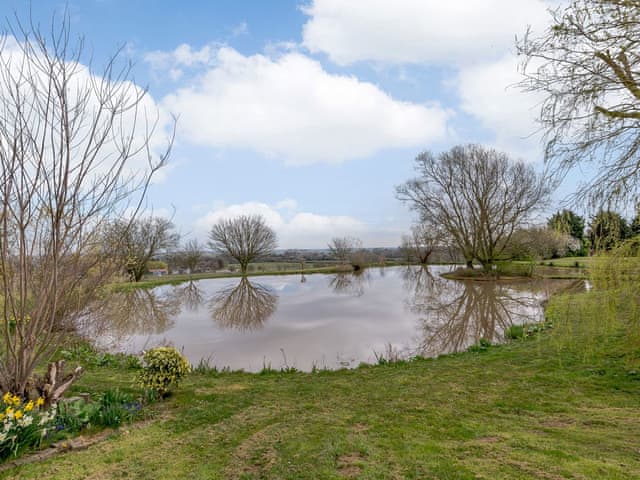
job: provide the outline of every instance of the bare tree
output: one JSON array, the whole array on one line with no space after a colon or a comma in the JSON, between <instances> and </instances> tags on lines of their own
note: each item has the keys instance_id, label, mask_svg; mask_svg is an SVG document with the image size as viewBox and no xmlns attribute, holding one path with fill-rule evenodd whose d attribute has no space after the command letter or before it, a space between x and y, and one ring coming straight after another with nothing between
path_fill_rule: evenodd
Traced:
<instances>
[{"instance_id":1,"label":"bare tree","mask_svg":"<svg viewBox=\"0 0 640 480\"><path fill-rule=\"evenodd\" d=\"M2 37L0 48L0 272L2 339L0 351L0 389L25 396L32 387L47 396L47 402L55 402L81 371L65 376L61 363L50 364L46 378L32 381L35 368L47 361L66 336L65 332L92 298L112 275L114 264L101 247L99 231L109 217L127 210L138 211L152 175L165 163L169 148L156 155L151 139L158 121L143 91L130 80L130 65L119 66L118 53L109 60L100 75L82 64L82 41L72 45L68 19L52 22L51 35L45 35L32 24L9 25L9 34Z\"/></svg>"},{"instance_id":2,"label":"bare tree","mask_svg":"<svg viewBox=\"0 0 640 480\"><path fill-rule=\"evenodd\" d=\"M276 233L267 225L263 215L242 215L231 219L222 220L213 226L209 234L210 240L209 245L216 252L228 255L239 262L242 274L246 274L248 264L261 256L272 253L277 246L277 240Z\"/></svg>"},{"instance_id":3,"label":"bare tree","mask_svg":"<svg viewBox=\"0 0 640 480\"><path fill-rule=\"evenodd\" d=\"M465 145L452 148L436 157L430 152L421 153L416 159L416 169L419 176L396 188L398 198L409 203L419 214L423 223L440 227L464 256L468 267L472 268L474 258L487 268L500 256L514 231L529 214L546 200L550 192L542 176L537 175L533 168L521 162L512 162L506 154L477 145Z\"/></svg>"},{"instance_id":4,"label":"bare tree","mask_svg":"<svg viewBox=\"0 0 640 480\"><path fill-rule=\"evenodd\" d=\"M195 271L203 255L203 248L197 240L193 239L190 240L184 245L181 257L182 257L182 263L188 270L190 274Z\"/></svg>"},{"instance_id":5,"label":"bare tree","mask_svg":"<svg viewBox=\"0 0 640 480\"><path fill-rule=\"evenodd\" d=\"M170 220L160 217L150 216L133 220L113 220L106 226L105 247L109 250L126 271L130 281L138 282L147 270L147 263L160 253L165 253L178 245L179 235L174 232L174 225Z\"/></svg>"},{"instance_id":6,"label":"bare tree","mask_svg":"<svg viewBox=\"0 0 640 480\"><path fill-rule=\"evenodd\" d=\"M445 232L439 225L429 225L425 223L421 223L412 227L410 236L407 236L406 240L414 258L422 265L426 265L430 257L437 247L441 246L445 237Z\"/></svg>"},{"instance_id":7,"label":"bare tree","mask_svg":"<svg viewBox=\"0 0 640 480\"><path fill-rule=\"evenodd\" d=\"M573 167L588 161L597 165L595 177L578 190L577 200L587 199L593 205L624 200L635 201L640 185L640 46L640 0L572 0L569 4L551 11L552 25L540 36L533 39L529 32L518 43L518 51L523 57L521 69L525 77L521 84L524 90L546 94L541 107L539 121L546 135L546 158L554 164L557 174L564 175Z\"/></svg>"},{"instance_id":8,"label":"bare tree","mask_svg":"<svg viewBox=\"0 0 640 480\"><path fill-rule=\"evenodd\" d=\"M358 250L362 249L362 242L359 238L345 236L347 237L335 237L329 242L328 247L332 255L342 264L346 264L350 262L352 257Z\"/></svg>"}]
</instances>

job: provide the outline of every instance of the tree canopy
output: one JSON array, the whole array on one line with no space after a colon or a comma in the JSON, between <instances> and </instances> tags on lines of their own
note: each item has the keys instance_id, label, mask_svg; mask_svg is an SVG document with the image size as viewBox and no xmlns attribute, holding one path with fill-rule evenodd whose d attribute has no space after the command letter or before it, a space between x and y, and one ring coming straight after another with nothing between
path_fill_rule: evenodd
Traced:
<instances>
[{"instance_id":1,"label":"tree canopy","mask_svg":"<svg viewBox=\"0 0 640 480\"><path fill-rule=\"evenodd\" d=\"M542 206L551 191L542 176L537 174L531 166L511 160L506 154L477 145L470 144L453 148L436 156L428 151L417 156L415 168L419 176L396 188L397 197L409 203L411 207L419 213L422 223L435 228L442 228L464 257L469 268L476 259L486 268L499 258L516 228L538 207Z\"/></svg>"},{"instance_id":2,"label":"tree canopy","mask_svg":"<svg viewBox=\"0 0 640 480\"><path fill-rule=\"evenodd\" d=\"M625 219L619 213L607 210L600 210L591 220L589 228L589 235L592 247L596 252L600 251L609 250L617 246L631 235L631 231Z\"/></svg>"},{"instance_id":3,"label":"tree canopy","mask_svg":"<svg viewBox=\"0 0 640 480\"><path fill-rule=\"evenodd\" d=\"M173 223L167 218L149 216L149 217L131 220L126 219L114 220L107 225L105 239L105 248L112 249L113 257L127 273L131 281L138 282L147 270L148 262L160 253L165 253L178 245L179 235L175 232Z\"/></svg>"},{"instance_id":4,"label":"tree canopy","mask_svg":"<svg viewBox=\"0 0 640 480\"><path fill-rule=\"evenodd\" d=\"M583 241L584 235L585 221L583 217L578 215L572 211L567 209L557 212L548 219L547 224L549 228L562 233L570 235L577 240Z\"/></svg>"},{"instance_id":5,"label":"tree canopy","mask_svg":"<svg viewBox=\"0 0 640 480\"><path fill-rule=\"evenodd\" d=\"M248 265L258 257L272 253L277 246L277 234L267 225L263 215L241 215L234 218L221 220L212 227L209 236L209 246L216 252L228 255L239 262L242 274L246 273Z\"/></svg>"}]
</instances>

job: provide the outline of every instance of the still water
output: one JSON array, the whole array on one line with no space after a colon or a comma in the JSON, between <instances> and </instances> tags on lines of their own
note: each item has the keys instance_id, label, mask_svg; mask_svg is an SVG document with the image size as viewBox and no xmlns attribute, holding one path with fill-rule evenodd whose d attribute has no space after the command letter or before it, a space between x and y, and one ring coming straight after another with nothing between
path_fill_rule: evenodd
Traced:
<instances>
[{"instance_id":1,"label":"still water","mask_svg":"<svg viewBox=\"0 0 640 480\"><path fill-rule=\"evenodd\" d=\"M391 267L367 270L359 274L318 274L199 280L178 285L115 294L86 318L81 330L107 348L134 353L164 343L180 348L194 365L204 358L212 366L258 371L267 366L273 368L294 367L298 369L355 367L361 362L374 363L379 355L405 357L416 355L432 356L463 350L483 337L499 343L509 325L543 320L543 303L557 290L580 287L573 281L549 280L521 281L516 283L452 281L438 275L451 267L431 266L426 269L418 267Z\"/></svg>"}]
</instances>

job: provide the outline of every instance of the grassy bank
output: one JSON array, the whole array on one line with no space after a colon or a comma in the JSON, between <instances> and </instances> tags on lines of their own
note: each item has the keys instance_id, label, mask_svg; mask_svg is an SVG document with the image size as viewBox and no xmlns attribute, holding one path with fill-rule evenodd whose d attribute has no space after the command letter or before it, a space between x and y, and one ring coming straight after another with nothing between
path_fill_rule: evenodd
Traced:
<instances>
[{"instance_id":1,"label":"grassy bank","mask_svg":"<svg viewBox=\"0 0 640 480\"><path fill-rule=\"evenodd\" d=\"M153 288L162 285L176 285L194 280L203 280L211 278L231 278L244 276L238 271L233 272L225 271L220 271L216 272L212 272L188 274L176 274L157 276L150 276L144 277L140 282L128 282L114 283L111 287L113 290L122 292L130 290L134 288ZM260 265L260 269L255 268L247 272L246 276L251 277L257 277L271 275L311 275L315 273L342 273L354 271L350 265L331 265L315 267L296 268L292 266L294 264L274 264L264 263ZM376 264L369 265L370 268L383 266L392 267L399 265L399 263L386 263L386 265Z\"/></svg>"},{"instance_id":2,"label":"grassy bank","mask_svg":"<svg viewBox=\"0 0 640 480\"><path fill-rule=\"evenodd\" d=\"M6 478L63 478L67 479L148 478L248 479L257 478L312 479L326 478L545 479L575 478L598 479L640 478L640 414L640 376L620 353L625 340L614 325L600 333L596 348L583 348L579 315L595 315L590 294L554 298L550 312L557 326L538 337L478 352L334 372L245 374L241 373L193 373L169 400L153 406L154 420L126 427L108 439L83 451L65 453L50 460L4 472ZM92 366L74 389L95 392L114 387L134 391L132 370ZM575 342L563 341L569 331Z\"/></svg>"},{"instance_id":3,"label":"grassy bank","mask_svg":"<svg viewBox=\"0 0 640 480\"><path fill-rule=\"evenodd\" d=\"M235 278L244 276L238 271L234 272L222 271L212 272L189 274L173 274L154 277L149 276L138 282L124 282L111 285L114 291L127 291L136 288L152 288L163 285L177 285L185 282L197 280L219 278ZM335 265L334 266L316 267L300 269L300 268L281 269L253 271L248 272L246 275L252 277L257 276L302 274L306 275L310 274L323 273L327 274L334 273L340 273L345 271L345 266Z\"/></svg>"},{"instance_id":4,"label":"grassy bank","mask_svg":"<svg viewBox=\"0 0 640 480\"><path fill-rule=\"evenodd\" d=\"M152 288L163 285L175 285L194 280L241 277L243 275L238 271L233 272L225 271L188 274L174 274L159 276L147 276L138 282L123 282L111 285L112 289L118 291L126 291L136 288ZM254 266L246 275L251 277L273 275L304 275L320 273L328 274L350 272L351 266L337 265L315 266L304 268L295 267L296 264L261 263ZM535 275L547 278L565 279L582 278L582 274L568 271L566 267L575 267L576 259L572 257L553 260L533 267ZM522 271L530 268L526 262L512 262L517 267L511 275L507 271L503 279L515 279L523 277ZM582 258L579 262L578 269L590 265L589 258ZM464 279L469 277L452 274L448 274L444 277L455 279ZM404 265L400 263L386 263L390 267ZM378 267L382 265L373 265L370 267Z\"/></svg>"}]
</instances>

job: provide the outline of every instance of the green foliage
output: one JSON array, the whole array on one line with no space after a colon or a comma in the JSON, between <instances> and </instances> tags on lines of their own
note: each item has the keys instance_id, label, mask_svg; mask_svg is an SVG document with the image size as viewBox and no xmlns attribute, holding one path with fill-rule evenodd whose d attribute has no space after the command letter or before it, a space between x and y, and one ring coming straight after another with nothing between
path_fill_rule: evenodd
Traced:
<instances>
[{"instance_id":1,"label":"green foliage","mask_svg":"<svg viewBox=\"0 0 640 480\"><path fill-rule=\"evenodd\" d=\"M496 274L503 276L515 276L530 277L533 275L535 264L531 263L498 262L496 265Z\"/></svg>"},{"instance_id":2,"label":"green foliage","mask_svg":"<svg viewBox=\"0 0 640 480\"><path fill-rule=\"evenodd\" d=\"M132 421L137 415L141 407L141 403L136 401L128 394L124 393L117 389L105 391L101 396L96 408L90 413L89 420L92 425L115 428L124 423Z\"/></svg>"},{"instance_id":3,"label":"green foliage","mask_svg":"<svg viewBox=\"0 0 640 480\"><path fill-rule=\"evenodd\" d=\"M141 386L147 389L153 390L162 396L167 393L172 385L177 385L181 379L191 371L190 365L186 358L178 351L172 347L158 347L145 352L143 356L143 366L138 378Z\"/></svg>"},{"instance_id":4,"label":"green foliage","mask_svg":"<svg viewBox=\"0 0 640 480\"><path fill-rule=\"evenodd\" d=\"M205 375L214 375L219 373L218 368L214 365L212 366L209 358L205 359L201 358L197 365L194 367L192 367L192 371L194 374Z\"/></svg>"},{"instance_id":5,"label":"green foliage","mask_svg":"<svg viewBox=\"0 0 640 480\"><path fill-rule=\"evenodd\" d=\"M534 335L542 332L553 327L553 324L550 322L541 322L537 323L528 324L520 325L512 325L506 329L504 333L505 339L509 340L513 340L524 339L530 337Z\"/></svg>"},{"instance_id":6,"label":"green foliage","mask_svg":"<svg viewBox=\"0 0 640 480\"><path fill-rule=\"evenodd\" d=\"M630 229L625 219L619 214L615 212L601 210L591 219L589 237L593 249L597 252L609 251L617 247L626 239L630 237Z\"/></svg>"},{"instance_id":7,"label":"green foliage","mask_svg":"<svg viewBox=\"0 0 640 480\"><path fill-rule=\"evenodd\" d=\"M142 403L116 388L105 391L99 398L97 402L87 403L82 400L67 402L60 402L55 421L57 431L63 435L74 434L89 426L100 427L116 428L125 423L130 422L137 418L142 407Z\"/></svg>"},{"instance_id":8,"label":"green foliage","mask_svg":"<svg viewBox=\"0 0 640 480\"><path fill-rule=\"evenodd\" d=\"M640 286L640 239L634 238L624 242L606 255L592 258L589 267L589 278L590 290L581 294L566 295L552 298L546 316L556 323L558 332L554 337L558 349L562 351L575 351L584 361L588 361L607 350L607 339L615 337L620 339L616 354L625 360L626 365L640 366L640 297L638 293Z\"/></svg>"},{"instance_id":9,"label":"green foliage","mask_svg":"<svg viewBox=\"0 0 640 480\"><path fill-rule=\"evenodd\" d=\"M491 343L488 339L482 338L480 338L477 343L468 347L468 352L483 352L487 350L491 347Z\"/></svg>"},{"instance_id":10,"label":"green foliage","mask_svg":"<svg viewBox=\"0 0 640 480\"><path fill-rule=\"evenodd\" d=\"M564 210L556 212L553 216L548 219L547 224L549 228L571 236L576 239L582 241L584 237L585 219L570 210L564 209Z\"/></svg>"},{"instance_id":11,"label":"green foliage","mask_svg":"<svg viewBox=\"0 0 640 480\"><path fill-rule=\"evenodd\" d=\"M58 356L64 360L77 362L86 367L107 367L116 368L137 369L141 368L140 360L137 356L121 353L117 353L101 352L88 343L81 341L67 346L65 348L58 351Z\"/></svg>"},{"instance_id":12,"label":"green foliage","mask_svg":"<svg viewBox=\"0 0 640 480\"><path fill-rule=\"evenodd\" d=\"M58 404L57 413L55 420L56 431L61 435L73 434L79 432L90 423L90 417L96 406L87 403L82 400L76 401L63 401Z\"/></svg>"},{"instance_id":13,"label":"green foliage","mask_svg":"<svg viewBox=\"0 0 640 480\"><path fill-rule=\"evenodd\" d=\"M520 339L524 337L524 326L522 325L511 325L506 329L504 334L505 338L511 340Z\"/></svg>"}]
</instances>

